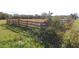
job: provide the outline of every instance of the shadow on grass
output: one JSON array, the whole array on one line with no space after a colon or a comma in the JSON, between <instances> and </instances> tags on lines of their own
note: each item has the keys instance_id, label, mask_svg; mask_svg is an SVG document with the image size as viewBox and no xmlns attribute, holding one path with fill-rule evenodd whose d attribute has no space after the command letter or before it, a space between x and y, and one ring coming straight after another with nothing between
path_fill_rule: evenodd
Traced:
<instances>
[{"instance_id":1,"label":"shadow on grass","mask_svg":"<svg viewBox=\"0 0 79 59\"><path fill-rule=\"evenodd\" d=\"M6 47L4 48L9 47L14 48L12 47L19 48L25 48L23 47L28 48L32 48L37 47L37 48L41 47L40 48L45 46L43 45L37 40L36 41L36 37L34 35L33 28L27 27L22 27L10 25L6 25L2 24L1 26L0 24L0 27L2 27L6 30L11 30L11 31L19 34L21 34L15 37L11 39L13 40L0 40L0 46L1 48L4 47L2 48Z\"/></svg>"},{"instance_id":2,"label":"shadow on grass","mask_svg":"<svg viewBox=\"0 0 79 59\"><path fill-rule=\"evenodd\" d=\"M1 25L4 26L8 29L12 31L23 35L23 32L25 37L25 34L29 34L31 36L37 36L38 32L37 34L38 31L39 30L31 27L23 27L12 25Z\"/></svg>"},{"instance_id":3,"label":"shadow on grass","mask_svg":"<svg viewBox=\"0 0 79 59\"><path fill-rule=\"evenodd\" d=\"M44 37L43 40L41 40L41 36L43 36L43 33L40 37L39 39L40 31L41 30L33 27L23 27L12 25L0 25L3 26L12 31L20 34L23 36L29 37L33 38L31 37L36 37L37 41L43 45L44 45L45 48L53 47L49 44L52 43L54 44L52 44L54 48L61 47L59 45L60 43L58 37L56 40L55 37L56 39L56 35L57 34L53 35L53 41L52 39L51 41L52 37L49 36L49 40L48 37L46 35L47 34L49 33L44 33L45 36ZM44 38L46 39L45 41ZM50 39L50 42L47 41L49 41ZM27 34L28 34L28 35L27 36ZM47 37L47 40L46 38Z\"/></svg>"}]
</instances>

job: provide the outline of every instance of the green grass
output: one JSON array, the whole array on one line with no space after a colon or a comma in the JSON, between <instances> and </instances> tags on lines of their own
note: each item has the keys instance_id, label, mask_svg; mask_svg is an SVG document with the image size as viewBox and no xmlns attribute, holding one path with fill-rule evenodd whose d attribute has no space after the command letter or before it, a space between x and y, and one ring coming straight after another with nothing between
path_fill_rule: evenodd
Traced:
<instances>
[{"instance_id":1,"label":"green grass","mask_svg":"<svg viewBox=\"0 0 79 59\"><path fill-rule=\"evenodd\" d=\"M36 39L38 38L33 35L32 36L32 32L30 32L30 30L23 28L14 26L10 26L6 24L6 20L0 20L0 48L40 48L45 46Z\"/></svg>"},{"instance_id":2,"label":"green grass","mask_svg":"<svg viewBox=\"0 0 79 59\"><path fill-rule=\"evenodd\" d=\"M78 32L79 30L79 20L75 20L75 22L73 24L73 29L77 30Z\"/></svg>"},{"instance_id":3,"label":"green grass","mask_svg":"<svg viewBox=\"0 0 79 59\"><path fill-rule=\"evenodd\" d=\"M14 36L15 38L18 34L19 33L15 33L3 26L3 24L4 26L6 21L4 20L0 20L0 40L9 40L13 39Z\"/></svg>"}]
</instances>

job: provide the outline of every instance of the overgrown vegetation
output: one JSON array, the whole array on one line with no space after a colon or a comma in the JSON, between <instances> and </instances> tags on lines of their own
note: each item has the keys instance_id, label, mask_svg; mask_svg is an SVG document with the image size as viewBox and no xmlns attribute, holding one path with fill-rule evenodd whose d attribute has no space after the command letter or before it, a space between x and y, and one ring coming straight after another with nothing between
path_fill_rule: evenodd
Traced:
<instances>
[{"instance_id":1,"label":"overgrown vegetation","mask_svg":"<svg viewBox=\"0 0 79 59\"><path fill-rule=\"evenodd\" d=\"M69 47L74 48L79 48L79 20L75 20L75 22L73 24L71 29L65 32L64 36L63 37L63 42L62 47L66 47L71 48Z\"/></svg>"},{"instance_id":2,"label":"overgrown vegetation","mask_svg":"<svg viewBox=\"0 0 79 59\"><path fill-rule=\"evenodd\" d=\"M4 24L5 22L5 20L0 20L0 48L10 48L8 47L13 48L23 48L21 47L30 48L35 48L36 46L36 48L40 47L44 47L44 45L37 41L36 38L36 37L30 35L29 31L30 33L30 31L25 30L22 28L14 26L11 26ZM3 22L4 23L2 23L2 22Z\"/></svg>"},{"instance_id":3,"label":"overgrown vegetation","mask_svg":"<svg viewBox=\"0 0 79 59\"><path fill-rule=\"evenodd\" d=\"M32 27L23 27L12 25L7 25L5 21L7 20L0 20L0 47L5 48L3 47L7 48L11 47L12 48L63 48L61 47L66 48L75 48L79 47L79 20L76 20L76 16L75 14L72 14L68 17L72 17L73 19L70 18L68 22L69 23L62 22L60 17L56 16L55 15L52 19L51 14L50 12L48 15L44 13L44 14L41 15L45 17L41 17L43 18L47 18L48 20L48 25L44 27L38 27L40 28ZM14 15L18 17L14 17L19 19L19 17L20 16ZM26 17L26 15L21 15L22 17ZM73 21L71 24L72 19ZM37 16L36 18L38 18ZM74 18L75 20L73 20Z\"/></svg>"},{"instance_id":4,"label":"overgrown vegetation","mask_svg":"<svg viewBox=\"0 0 79 59\"><path fill-rule=\"evenodd\" d=\"M60 20L58 17L54 17L53 19L51 18L48 19L48 25L49 26L40 28L40 32L39 30L40 34L39 32L39 37L42 42L45 46L46 47L53 47L57 48L58 47L62 47L63 34L64 34L65 29L64 25Z\"/></svg>"}]
</instances>

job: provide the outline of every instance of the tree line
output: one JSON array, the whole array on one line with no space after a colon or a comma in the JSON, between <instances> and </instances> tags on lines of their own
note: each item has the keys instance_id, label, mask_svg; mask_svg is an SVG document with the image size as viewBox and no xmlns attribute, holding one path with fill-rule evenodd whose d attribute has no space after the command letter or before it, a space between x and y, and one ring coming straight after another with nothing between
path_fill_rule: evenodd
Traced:
<instances>
[{"instance_id":1,"label":"tree line","mask_svg":"<svg viewBox=\"0 0 79 59\"><path fill-rule=\"evenodd\" d=\"M0 19L5 19L9 18L16 19L44 19L48 17L48 14L46 13L45 12L40 15L36 14L35 15L31 15L21 14L22 15L16 14L10 14L2 12L0 12Z\"/></svg>"},{"instance_id":2,"label":"tree line","mask_svg":"<svg viewBox=\"0 0 79 59\"><path fill-rule=\"evenodd\" d=\"M41 15L35 14L36 15L32 15L20 14L22 15L16 14L10 14L2 12L0 12L0 19L5 19L9 18L16 19L44 19L49 17L49 13L52 14L50 12L48 13L43 12ZM66 16L69 16L74 19L78 18L78 14L76 13L74 13Z\"/></svg>"}]
</instances>

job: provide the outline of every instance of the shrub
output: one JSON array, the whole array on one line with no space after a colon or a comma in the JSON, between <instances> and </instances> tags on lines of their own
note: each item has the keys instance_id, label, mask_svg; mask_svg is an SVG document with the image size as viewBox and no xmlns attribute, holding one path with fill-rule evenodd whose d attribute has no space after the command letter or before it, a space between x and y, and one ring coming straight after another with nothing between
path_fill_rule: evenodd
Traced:
<instances>
[{"instance_id":1,"label":"shrub","mask_svg":"<svg viewBox=\"0 0 79 59\"><path fill-rule=\"evenodd\" d=\"M62 47L75 48L79 47L79 31L77 31L72 29L68 31L64 34Z\"/></svg>"},{"instance_id":2,"label":"shrub","mask_svg":"<svg viewBox=\"0 0 79 59\"><path fill-rule=\"evenodd\" d=\"M53 19L51 18L48 19L48 26L46 27L41 27L39 33L38 38L40 39L38 40L42 40L41 41L45 46L46 47L61 47L62 42L62 38L64 27L65 26L61 24L64 24L60 22L59 17L58 19L57 17Z\"/></svg>"}]
</instances>

